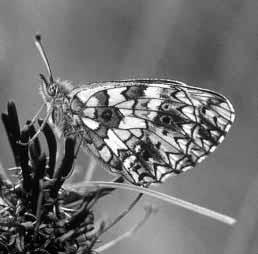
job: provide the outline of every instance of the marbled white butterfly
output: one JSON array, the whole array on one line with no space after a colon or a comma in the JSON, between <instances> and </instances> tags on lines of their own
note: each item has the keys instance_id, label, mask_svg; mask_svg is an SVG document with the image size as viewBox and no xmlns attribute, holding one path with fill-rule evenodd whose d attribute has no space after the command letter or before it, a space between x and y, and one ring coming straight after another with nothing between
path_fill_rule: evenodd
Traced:
<instances>
[{"instance_id":1,"label":"marbled white butterfly","mask_svg":"<svg viewBox=\"0 0 258 254\"><path fill-rule=\"evenodd\" d=\"M81 139L83 147L100 161L110 171L121 175L130 182L137 185L146 185L161 182L167 177L181 173L193 167L200 162L220 144L229 130L234 120L234 110L228 99L218 93L205 89L189 86L181 82L171 80L151 79L128 80L90 83L75 88L67 81L54 80L47 58L41 43L41 37L37 34L35 42L48 69L49 80L42 75L41 93L48 111L44 122L48 121L56 127L61 135L66 136L72 135Z\"/></svg>"}]
</instances>

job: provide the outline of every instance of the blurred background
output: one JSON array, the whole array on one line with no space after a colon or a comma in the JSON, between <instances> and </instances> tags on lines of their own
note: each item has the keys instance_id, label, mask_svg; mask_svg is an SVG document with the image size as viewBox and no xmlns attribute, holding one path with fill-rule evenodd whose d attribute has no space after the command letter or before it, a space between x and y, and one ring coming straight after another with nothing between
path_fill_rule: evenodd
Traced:
<instances>
[{"instance_id":1,"label":"blurred background","mask_svg":"<svg viewBox=\"0 0 258 254\"><path fill-rule=\"evenodd\" d=\"M5 111L8 100L14 99L18 108L21 123L31 118L41 105L38 74L46 70L34 45L33 36L40 31L55 76L81 84L85 81L94 81L149 77L174 79L220 92L230 99L236 111L236 120L226 139L215 152L193 170L168 180L162 185L153 187L154 189L240 219L237 225L232 227L174 206L168 205L156 200L147 198L144 202L150 202L160 207L159 211L135 236L104 252L109 254L122 253L167 253L186 254L249 253L253 254L258 252L258 231L257 225L258 201L257 156L257 131L258 107L257 103L258 57L258 1L254 0L194 0L139 0L99 1L79 0L75 1L61 0L52 1L18 0L9 1L5 0L0 2L0 112ZM113 215L127 205L134 195L125 191L118 191L113 199L107 198L98 212L107 216ZM124 221L103 237L103 243L115 238L125 231L143 216L143 201ZM5 168L14 165L7 138L0 123L0 160ZM99 167L94 174L94 179L102 180L113 178L109 174ZM79 160L82 170L86 171L89 158L82 154Z\"/></svg>"}]
</instances>

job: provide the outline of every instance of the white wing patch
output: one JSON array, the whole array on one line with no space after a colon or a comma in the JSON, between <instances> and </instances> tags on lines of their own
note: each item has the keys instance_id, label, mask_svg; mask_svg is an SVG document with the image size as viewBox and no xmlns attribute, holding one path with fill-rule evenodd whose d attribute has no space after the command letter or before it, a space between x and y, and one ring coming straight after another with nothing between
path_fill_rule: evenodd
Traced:
<instances>
[{"instance_id":1,"label":"white wing patch","mask_svg":"<svg viewBox=\"0 0 258 254\"><path fill-rule=\"evenodd\" d=\"M130 131L133 135L137 137L141 137L143 134L141 130L139 129L131 129Z\"/></svg>"},{"instance_id":2,"label":"white wing patch","mask_svg":"<svg viewBox=\"0 0 258 254\"><path fill-rule=\"evenodd\" d=\"M130 100L128 101L124 101L119 103L119 102L115 104L113 104L117 107L119 104L119 108L132 109L135 102L134 100Z\"/></svg>"},{"instance_id":3,"label":"white wing patch","mask_svg":"<svg viewBox=\"0 0 258 254\"><path fill-rule=\"evenodd\" d=\"M98 105L99 101L97 98L93 97L91 97L87 102L87 106L90 107L94 107L95 106L96 107ZM83 102L85 102L84 100ZM83 94L82 95L83 97Z\"/></svg>"},{"instance_id":4,"label":"white wing patch","mask_svg":"<svg viewBox=\"0 0 258 254\"><path fill-rule=\"evenodd\" d=\"M126 90L126 87L120 87L122 88L111 89L107 90L107 93L109 97L109 106L112 106L118 103L125 101L125 97L123 96L122 92Z\"/></svg>"},{"instance_id":5,"label":"white wing patch","mask_svg":"<svg viewBox=\"0 0 258 254\"><path fill-rule=\"evenodd\" d=\"M146 88L145 92L145 96L148 98L159 98L162 90L162 88L158 87L149 87L147 88Z\"/></svg>"},{"instance_id":6,"label":"white wing patch","mask_svg":"<svg viewBox=\"0 0 258 254\"><path fill-rule=\"evenodd\" d=\"M77 94L77 96L82 103L84 103L88 100L89 96L89 91L87 90L81 90L83 91L79 91Z\"/></svg>"},{"instance_id":7,"label":"white wing patch","mask_svg":"<svg viewBox=\"0 0 258 254\"><path fill-rule=\"evenodd\" d=\"M123 149L126 150L127 150L127 146L120 140L116 134L114 134L113 130L109 129L111 130L108 130L107 137L108 138L104 139L105 142L113 152L114 154L118 156L118 152Z\"/></svg>"},{"instance_id":8,"label":"white wing patch","mask_svg":"<svg viewBox=\"0 0 258 254\"><path fill-rule=\"evenodd\" d=\"M147 105L147 108L154 110L159 110L159 108L162 102L162 100L155 99L151 99L151 101L150 99Z\"/></svg>"},{"instance_id":9,"label":"white wing patch","mask_svg":"<svg viewBox=\"0 0 258 254\"><path fill-rule=\"evenodd\" d=\"M130 137L131 136L129 131L127 130L117 129L112 130L114 131L121 140L125 141L129 139Z\"/></svg>"},{"instance_id":10,"label":"white wing patch","mask_svg":"<svg viewBox=\"0 0 258 254\"><path fill-rule=\"evenodd\" d=\"M108 146L104 146L100 151L99 149L99 153L102 158L105 162L108 162L112 156L112 155L110 151L107 147Z\"/></svg>"},{"instance_id":11,"label":"white wing patch","mask_svg":"<svg viewBox=\"0 0 258 254\"><path fill-rule=\"evenodd\" d=\"M92 130L95 130L99 128L99 123L96 121L86 117L83 117L82 120L85 125Z\"/></svg>"},{"instance_id":12,"label":"white wing patch","mask_svg":"<svg viewBox=\"0 0 258 254\"><path fill-rule=\"evenodd\" d=\"M87 108L83 110L83 112L84 116L92 119L95 117L95 109L93 108Z\"/></svg>"},{"instance_id":13,"label":"white wing patch","mask_svg":"<svg viewBox=\"0 0 258 254\"><path fill-rule=\"evenodd\" d=\"M134 117L124 117L120 123L119 126L120 129L126 129L139 128L146 129L147 125L146 127L146 121L142 119Z\"/></svg>"}]
</instances>

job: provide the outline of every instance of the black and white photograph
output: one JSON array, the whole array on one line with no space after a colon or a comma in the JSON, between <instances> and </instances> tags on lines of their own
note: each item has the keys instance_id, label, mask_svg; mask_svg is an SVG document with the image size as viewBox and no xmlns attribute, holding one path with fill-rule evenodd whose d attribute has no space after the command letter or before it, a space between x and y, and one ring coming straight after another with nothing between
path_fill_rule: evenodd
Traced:
<instances>
[{"instance_id":1,"label":"black and white photograph","mask_svg":"<svg viewBox=\"0 0 258 254\"><path fill-rule=\"evenodd\" d=\"M115 1L65 0L1 0L0 6L0 254L7 254L127 254L131 253L152 254L258 254L258 80L258 1L220 0L119 0Z\"/></svg>"}]
</instances>

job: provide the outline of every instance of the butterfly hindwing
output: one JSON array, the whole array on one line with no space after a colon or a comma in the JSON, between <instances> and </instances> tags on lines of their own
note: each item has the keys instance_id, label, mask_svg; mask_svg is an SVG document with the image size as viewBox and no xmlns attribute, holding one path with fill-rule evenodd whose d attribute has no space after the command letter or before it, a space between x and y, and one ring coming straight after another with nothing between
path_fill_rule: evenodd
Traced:
<instances>
[{"instance_id":1,"label":"butterfly hindwing","mask_svg":"<svg viewBox=\"0 0 258 254\"><path fill-rule=\"evenodd\" d=\"M234 119L234 111L232 105L224 96L206 89L192 87L176 81L164 80L127 80L129 81L106 82L97 83L75 89L71 106L80 104L80 110L77 114L89 141L83 143L112 171L124 175L129 181L139 185L155 182L161 182L168 176L182 172L192 167L203 159L220 144L228 131Z\"/></svg>"}]
</instances>

